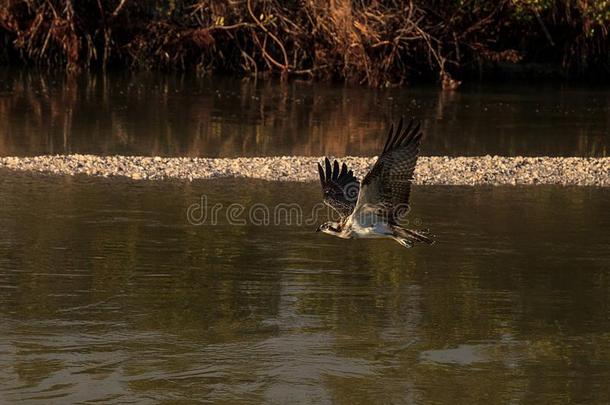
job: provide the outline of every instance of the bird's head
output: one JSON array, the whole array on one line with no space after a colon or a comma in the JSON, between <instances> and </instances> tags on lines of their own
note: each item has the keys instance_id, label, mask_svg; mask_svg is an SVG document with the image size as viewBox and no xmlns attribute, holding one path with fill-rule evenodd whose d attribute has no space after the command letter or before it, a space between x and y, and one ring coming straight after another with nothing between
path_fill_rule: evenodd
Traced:
<instances>
[{"instance_id":1,"label":"bird's head","mask_svg":"<svg viewBox=\"0 0 610 405\"><path fill-rule=\"evenodd\" d=\"M335 235L341 233L341 224L338 222L329 221L322 224L318 227L317 232L323 232L328 234Z\"/></svg>"}]
</instances>

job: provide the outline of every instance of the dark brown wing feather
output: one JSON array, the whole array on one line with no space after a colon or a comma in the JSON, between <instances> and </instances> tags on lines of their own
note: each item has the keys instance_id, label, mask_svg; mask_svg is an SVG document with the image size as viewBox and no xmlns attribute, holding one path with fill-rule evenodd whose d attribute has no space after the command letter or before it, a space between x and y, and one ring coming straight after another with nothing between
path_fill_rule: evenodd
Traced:
<instances>
[{"instance_id":1,"label":"dark brown wing feather","mask_svg":"<svg viewBox=\"0 0 610 405\"><path fill-rule=\"evenodd\" d=\"M397 215L404 215L408 209L411 185L413 174L417 161L422 134L420 130L420 124L411 120L407 127L403 129L403 120L401 119L396 129L392 125L382 153L372 168L362 181L362 187L358 204L358 208L366 206L381 210L392 223L396 220Z\"/></svg>"},{"instance_id":2,"label":"dark brown wing feather","mask_svg":"<svg viewBox=\"0 0 610 405\"><path fill-rule=\"evenodd\" d=\"M352 213L357 201L360 188L359 182L353 174L353 170L348 170L347 166L344 162L340 167L338 160L334 161L332 167L328 158L325 158L324 164L324 168L318 162L318 170L323 193L323 202L334 209L343 219Z\"/></svg>"}]
</instances>

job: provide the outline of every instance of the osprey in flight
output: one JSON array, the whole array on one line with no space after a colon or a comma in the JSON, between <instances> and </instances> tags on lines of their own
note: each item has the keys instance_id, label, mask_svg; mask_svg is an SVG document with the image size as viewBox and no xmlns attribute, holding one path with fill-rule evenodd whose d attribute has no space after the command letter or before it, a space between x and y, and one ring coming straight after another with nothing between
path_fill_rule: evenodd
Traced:
<instances>
[{"instance_id":1,"label":"osprey in flight","mask_svg":"<svg viewBox=\"0 0 610 405\"><path fill-rule=\"evenodd\" d=\"M409 211L409 198L412 178L418 156L421 138L420 125L412 120L405 129L402 118L396 129L391 126L383 151L372 168L360 183L344 162L341 166L336 159L331 166L329 159L325 158L324 167L318 163L318 169L323 192L324 203L336 211L340 218L338 222L329 221L321 225L317 230L343 238L392 238L404 247L411 247L416 243L422 242L428 244L434 243L427 231L407 229L399 224Z\"/></svg>"}]
</instances>

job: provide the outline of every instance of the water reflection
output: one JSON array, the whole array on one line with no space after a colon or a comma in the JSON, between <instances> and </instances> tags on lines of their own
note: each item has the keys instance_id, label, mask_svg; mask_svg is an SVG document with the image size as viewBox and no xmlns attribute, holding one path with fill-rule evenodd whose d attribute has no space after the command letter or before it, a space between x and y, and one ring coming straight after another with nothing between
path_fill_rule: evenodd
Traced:
<instances>
[{"instance_id":1,"label":"water reflection","mask_svg":"<svg viewBox=\"0 0 610 405\"><path fill-rule=\"evenodd\" d=\"M427 135L423 153L434 155L522 155L607 156L610 139L610 93L605 89L557 86L496 85L464 87L460 92L443 92L434 87L376 90L299 82L284 84L273 82L255 82L233 78L198 78L191 76L167 76L150 73L117 73L83 76L43 75L38 72L0 70L0 155L27 155L76 153L189 156L341 155L372 155L378 153L388 122L403 114L422 117Z\"/></svg>"},{"instance_id":2,"label":"water reflection","mask_svg":"<svg viewBox=\"0 0 610 405\"><path fill-rule=\"evenodd\" d=\"M610 399L606 386L610 373L610 290L609 213L610 195L606 189L553 187L418 187L414 192L414 216L434 229L440 241L434 247L408 250L384 241L349 241L322 237L306 226L193 226L187 223L186 208L206 193L214 204L299 202L309 208L319 201L318 185L235 180L183 183L48 177L0 172L0 351L0 397L8 401L27 400L32 403L101 401L170 402L197 399L213 402L320 403L478 403L563 402L607 403Z\"/></svg>"}]
</instances>

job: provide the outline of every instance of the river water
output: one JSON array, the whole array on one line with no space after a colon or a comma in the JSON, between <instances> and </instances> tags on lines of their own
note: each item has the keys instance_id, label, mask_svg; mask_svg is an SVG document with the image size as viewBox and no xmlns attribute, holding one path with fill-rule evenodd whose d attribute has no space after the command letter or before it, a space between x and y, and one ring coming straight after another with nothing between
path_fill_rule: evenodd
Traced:
<instances>
[{"instance_id":1,"label":"river water","mask_svg":"<svg viewBox=\"0 0 610 405\"><path fill-rule=\"evenodd\" d=\"M408 250L391 241L347 241L316 233L307 220L319 198L318 185L240 180L177 182L137 182L79 177L48 177L0 172L0 397L7 403L77 403L88 401L153 403L200 399L216 403L331 403L608 403L610 399L610 232L610 193L604 189L580 187L416 187L413 192L413 222L436 233L438 244ZM281 217L273 219L274 208L282 203L300 204L304 218ZM187 216L188 208L203 201L209 215L193 225ZM272 213L268 226L255 221L260 215L249 216L255 203ZM244 206L243 214L228 220L227 207L234 203ZM220 207L212 218L213 206Z\"/></svg>"},{"instance_id":2,"label":"river water","mask_svg":"<svg viewBox=\"0 0 610 405\"><path fill-rule=\"evenodd\" d=\"M544 186L518 187L413 187L411 222L436 234L437 244L409 249L384 240L346 241L313 232L328 214L316 209L321 198L318 184L229 179L187 182L50 176L0 171L0 404L135 403L305 403L514 404L569 403L608 404L610 395L610 191L604 188ZM609 96L595 89L553 88L547 92L504 86L445 94L430 89L367 91L297 83L287 85L220 81L203 84L193 79L119 76L116 82L102 76L71 81L22 73L4 80L0 101L0 152L6 156L72 152L217 156L295 154L375 154L386 120L402 111L425 117L427 154L474 155L487 153L606 156ZM284 217L277 208L289 205L292 211Z\"/></svg>"},{"instance_id":3,"label":"river water","mask_svg":"<svg viewBox=\"0 0 610 405\"><path fill-rule=\"evenodd\" d=\"M303 155L317 156L376 155L383 142L388 123L402 115L421 118L426 138L421 152L426 155L474 156L478 155L575 156L608 156L610 152L610 88L536 84L465 85L459 92L442 92L435 86L416 86L409 88L376 90L299 82L288 83L243 81L237 78L199 78L187 75L167 76L150 73L121 73L87 76L54 76L0 69L0 156L76 153L213 157Z\"/></svg>"}]
</instances>

